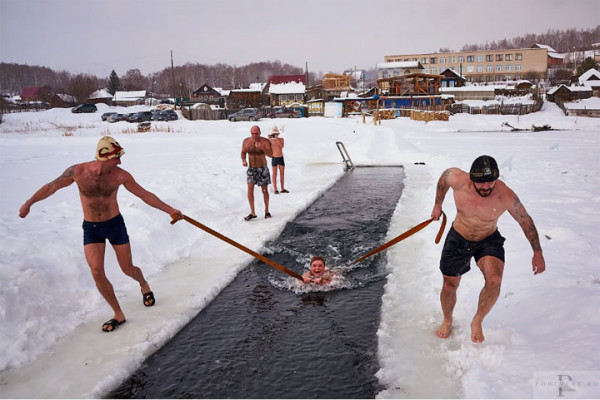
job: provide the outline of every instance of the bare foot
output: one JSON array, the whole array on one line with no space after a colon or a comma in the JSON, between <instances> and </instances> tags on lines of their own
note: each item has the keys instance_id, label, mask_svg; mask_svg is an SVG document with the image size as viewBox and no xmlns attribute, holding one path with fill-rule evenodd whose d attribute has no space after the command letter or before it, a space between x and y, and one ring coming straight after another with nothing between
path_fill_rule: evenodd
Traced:
<instances>
[{"instance_id":1,"label":"bare foot","mask_svg":"<svg viewBox=\"0 0 600 400\"><path fill-rule=\"evenodd\" d=\"M447 338L449 337L452 326L452 322L451 320L449 321L444 321L436 331L436 335L440 338Z\"/></svg>"},{"instance_id":2,"label":"bare foot","mask_svg":"<svg viewBox=\"0 0 600 400\"><path fill-rule=\"evenodd\" d=\"M476 322L474 319L471 323L471 340L475 343L482 343L485 339L484 335L483 334L482 326L481 322Z\"/></svg>"}]
</instances>

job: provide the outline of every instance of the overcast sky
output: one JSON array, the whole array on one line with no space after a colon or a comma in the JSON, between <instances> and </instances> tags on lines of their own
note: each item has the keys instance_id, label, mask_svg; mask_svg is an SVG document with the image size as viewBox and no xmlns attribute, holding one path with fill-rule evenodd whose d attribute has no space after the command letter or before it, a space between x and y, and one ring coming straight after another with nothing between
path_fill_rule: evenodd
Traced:
<instances>
[{"instance_id":1,"label":"overcast sky","mask_svg":"<svg viewBox=\"0 0 600 400\"><path fill-rule=\"evenodd\" d=\"M447 48L458 51L464 45L511 38L529 33L540 34L552 29L590 29L600 24L600 0L504 0L497 2L482 0L427 1L377 0L92 0L0 0L0 61L42 66L74 73L91 73L99 77L108 76L113 68L121 77L128 69L138 68L144 76L171 66L171 50L175 66L189 63L244 65L254 62L277 60L304 68L306 62L311 72L340 72L349 68L372 68L390 54L425 53Z\"/></svg>"}]
</instances>

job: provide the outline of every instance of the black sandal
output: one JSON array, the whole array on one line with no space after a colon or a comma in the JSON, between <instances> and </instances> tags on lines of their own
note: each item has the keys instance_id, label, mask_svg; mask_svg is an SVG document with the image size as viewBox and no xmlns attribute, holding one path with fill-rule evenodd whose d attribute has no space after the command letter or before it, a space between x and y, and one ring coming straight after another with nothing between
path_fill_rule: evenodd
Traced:
<instances>
[{"instance_id":1,"label":"black sandal","mask_svg":"<svg viewBox=\"0 0 600 400\"><path fill-rule=\"evenodd\" d=\"M244 218L247 221L249 221L253 219L257 218L257 216L252 214L250 214Z\"/></svg>"},{"instance_id":2,"label":"black sandal","mask_svg":"<svg viewBox=\"0 0 600 400\"><path fill-rule=\"evenodd\" d=\"M268 212L266 213L265 214L265 219L271 218L271 214Z\"/></svg>"},{"instance_id":3,"label":"black sandal","mask_svg":"<svg viewBox=\"0 0 600 400\"><path fill-rule=\"evenodd\" d=\"M105 332L111 332L115 330L116 328L126 322L126 320L120 321L119 321L115 319L111 319L107 321L102 325L102 331Z\"/></svg>"},{"instance_id":4,"label":"black sandal","mask_svg":"<svg viewBox=\"0 0 600 400\"><path fill-rule=\"evenodd\" d=\"M149 292L144 294L142 291L143 297L143 302L146 307L150 307L156 304L155 298L152 291Z\"/></svg>"}]
</instances>

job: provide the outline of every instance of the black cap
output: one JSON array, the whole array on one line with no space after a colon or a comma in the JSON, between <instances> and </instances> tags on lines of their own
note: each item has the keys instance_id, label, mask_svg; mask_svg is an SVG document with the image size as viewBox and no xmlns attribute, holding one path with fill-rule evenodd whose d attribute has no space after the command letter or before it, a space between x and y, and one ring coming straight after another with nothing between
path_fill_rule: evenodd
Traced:
<instances>
[{"instance_id":1,"label":"black cap","mask_svg":"<svg viewBox=\"0 0 600 400\"><path fill-rule=\"evenodd\" d=\"M470 177L471 181L479 183L487 182L491 182L499 178L499 169L494 157L483 155L474 160L470 170Z\"/></svg>"}]
</instances>

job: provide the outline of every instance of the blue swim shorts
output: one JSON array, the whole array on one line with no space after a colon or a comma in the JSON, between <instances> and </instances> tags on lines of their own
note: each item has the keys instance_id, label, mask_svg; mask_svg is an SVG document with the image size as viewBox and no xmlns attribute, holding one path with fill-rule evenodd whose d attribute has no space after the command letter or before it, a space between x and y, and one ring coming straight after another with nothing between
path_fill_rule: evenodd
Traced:
<instances>
[{"instance_id":1,"label":"blue swim shorts","mask_svg":"<svg viewBox=\"0 0 600 400\"><path fill-rule=\"evenodd\" d=\"M462 237L452 226L447 235L441 257L440 264L440 269L444 275L451 276L461 276L470 270L470 261L472 257L477 261L484 256L493 256L499 259L503 262L505 261L505 252L503 246L505 240L497 229L494 233L482 240L477 242L469 241Z\"/></svg>"},{"instance_id":2,"label":"blue swim shorts","mask_svg":"<svg viewBox=\"0 0 600 400\"><path fill-rule=\"evenodd\" d=\"M98 222L84 221L82 225L83 231L83 239L84 245L95 243L105 243L106 239L113 245L120 245L129 243L129 239L123 217L121 214L107 221Z\"/></svg>"}]
</instances>

